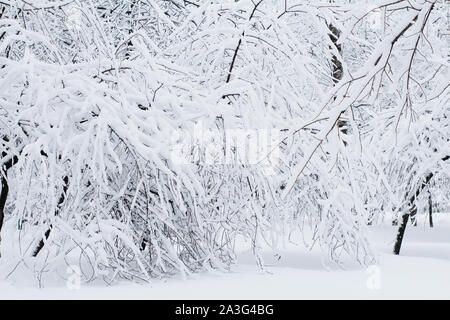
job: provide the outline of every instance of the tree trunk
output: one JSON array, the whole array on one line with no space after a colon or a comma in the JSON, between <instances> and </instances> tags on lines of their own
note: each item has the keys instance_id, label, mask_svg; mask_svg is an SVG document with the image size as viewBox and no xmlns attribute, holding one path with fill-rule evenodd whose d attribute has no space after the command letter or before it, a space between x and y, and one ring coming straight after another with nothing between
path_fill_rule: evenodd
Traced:
<instances>
[{"instance_id":1,"label":"tree trunk","mask_svg":"<svg viewBox=\"0 0 450 320\"><path fill-rule=\"evenodd\" d=\"M3 224L4 218L4 210L9 190L9 187L6 179L2 174L1 179L1 183L0 188L1 186L0 197L0 245L1 243L1 232ZM0 252L0 258L1 256L1 250Z\"/></svg>"},{"instance_id":2,"label":"tree trunk","mask_svg":"<svg viewBox=\"0 0 450 320\"><path fill-rule=\"evenodd\" d=\"M430 191L428 200L429 218L429 224L431 228L433 228L433 224L432 207L432 196Z\"/></svg>"},{"instance_id":3,"label":"tree trunk","mask_svg":"<svg viewBox=\"0 0 450 320\"><path fill-rule=\"evenodd\" d=\"M409 213L402 215L402 223L401 223L397 233L397 236L396 241L394 247L394 253L395 255L399 255L400 253L402 243L407 225L410 217L410 213ZM414 208L411 212L418 210Z\"/></svg>"},{"instance_id":4,"label":"tree trunk","mask_svg":"<svg viewBox=\"0 0 450 320\"><path fill-rule=\"evenodd\" d=\"M63 191L58 201L57 209L55 211L55 216L57 216L64 202L66 195L67 190L68 188L69 180L68 176L65 176L63 180L64 180ZM33 253L33 257L35 257L38 255L45 245L45 242L49 237L53 226L50 223L50 225L46 232L45 233L43 238L39 241L38 245Z\"/></svg>"},{"instance_id":5,"label":"tree trunk","mask_svg":"<svg viewBox=\"0 0 450 320\"><path fill-rule=\"evenodd\" d=\"M394 247L394 251L393 251L395 255L399 255L403 239L407 224L410 218L415 216L417 212L416 200L423 188L425 188L433 176L433 173L429 173L426 177L424 182L417 188L414 194L409 200L407 208L407 213L402 216L402 221L398 230L397 235L396 241Z\"/></svg>"},{"instance_id":6,"label":"tree trunk","mask_svg":"<svg viewBox=\"0 0 450 320\"><path fill-rule=\"evenodd\" d=\"M333 54L332 59L332 69L333 82L337 83L338 82L342 79L343 75L343 66L341 60L337 56ZM342 51L342 49L341 45L337 43L338 40L340 35L340 31L334 26L330 23L328 27L331 32L329 36L334 45L339 53L340 55Z\"/></svg>"},{"instance_id":7,"label":"tree trunk","mask_svg":"<svg viewBox=\"0 0 450 320\"><path fill-rule=\"evenodd\" d=\"M6 172L3 172L1 178L1 182L0 201L0 234L1 232L4 220L4 211L9 189L8 183L6 177L3 175L6 175ZM0 236L0 241L1 239L1 234Z\"/></svg>"},{"instance_id":8,"label":"tree trunk","mask_svg":"<svg viewBox=\"0 0 450 320\"><path fill-rule=\"evenodd\" d=\"M0 188L1 186L0 195L0 243L1 241L1 233L4 221L5 213L5 208L8 195L9 191L9 187L7 179L7 173L8 171L18 160L16 156L14 156L14 157L5 163L1 169L0 167ZM4 158L7 155L4 153L1 154Z\"/></svg>"},{"instance_id":9,"label":"tree trunk","mask_svg":"<svg viewBox=\"0 0 450 320\"><path fill-rule=\"evenodd\" d=\"M417 218L416 213L417 215L417 209L413 214L412 212L410 217L411 219L411 225L415 227L417 226Z\"/></svg>"},{"instance_id":10,"label":"tree trunk","mask_svg":"<svg viewBox=\"0 0 450 320\"><path fill-rule=\"evenodd\" d=\"M421 192L430 182L434 175L433 173L429 173L425 178L421 185L418 187L413 195L409 200L408 205L408 212L402 216L402 222L398 230L397 237L393 250L394 254L399 255L405 231L410 216L415 216L417 213L416 200L419 196ZM445 161L450 160L450 156L445 156L440 160Z\"/></svg>"}]
</instances>

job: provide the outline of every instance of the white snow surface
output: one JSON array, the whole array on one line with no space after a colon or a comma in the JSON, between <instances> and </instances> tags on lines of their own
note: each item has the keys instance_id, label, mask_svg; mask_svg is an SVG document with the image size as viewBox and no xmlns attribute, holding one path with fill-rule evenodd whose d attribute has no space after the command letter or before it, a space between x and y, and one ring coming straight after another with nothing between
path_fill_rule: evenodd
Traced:
<instances>
[{"instance_id":1,"label":"white snow surface","mask_svg":"<svg viewBox=\"0 0 450 320\"><path fill-rule=\"evenodd\" d=\"M343 269L328 261L317 248L309 252L301 246L287 245L284 250L278 251L281 257L278 261L271 250L267 249L264 253L266 267L263 271L257 266L250 250L241 250L237 264L228 272L213 272L191 275L187 279L175 278L156 280L150 284L136 284L125 281L111 285L101 282L82 284L80 289L69 290L64 280L55 281L50 285L44 284L43 288L38 288L37 281L28 273L14 274L5 281L6 276L10 271L5 262L0 265L0 299L450 299L450 221L441 219L433 229L423 225L416 227L408 226L400 256L394 256L391 252L396 232L396 227L382 226L371 228L371 236L378 258L378 269L353 266ZM367 285L374 269L379 271L379 285L373 286Z\"/></svg>"}]
</instances>

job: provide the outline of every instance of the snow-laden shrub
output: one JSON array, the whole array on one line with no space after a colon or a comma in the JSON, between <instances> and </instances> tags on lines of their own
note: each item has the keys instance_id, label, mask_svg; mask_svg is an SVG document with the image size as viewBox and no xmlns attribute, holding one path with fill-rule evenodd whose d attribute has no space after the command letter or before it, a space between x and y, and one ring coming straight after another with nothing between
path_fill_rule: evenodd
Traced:
<instances>
[{"instance_id":1,"label":"snow-laden shrub","mask_svg":"<svg viewBox=\"0 0 450 320\"><path fill-rule=\"evenodd\" d=\"M98 54L98 60L64 64L54 63L41 59L35 48L42 47L50 56L58 51L36 32L21 29L16 20L3 20L1 29L8 34L3 46L20 43L22 54L16 58L1 57L1 91L3 152L7 155L1 161L17 156L16 164L8 173L10 192L8 209L13 219L26 222L27 237L16 248L20 258L36 255L50 265L71 255L77 255L89 261L95 276L108 271L111 278L116 275L143 278L176 272L186 273L206 267L222 267L231 261L230 243L222 243L216 235L224 227L217 225L215 212L211 210L196 168L174 164L171 154L172 137L174 133L188 127L191 121L206 115L210 103L197 93L192 80L183 71L173 71L170 62L142 55L130 61L120 61Z\"/></svg>"}]
</instances>

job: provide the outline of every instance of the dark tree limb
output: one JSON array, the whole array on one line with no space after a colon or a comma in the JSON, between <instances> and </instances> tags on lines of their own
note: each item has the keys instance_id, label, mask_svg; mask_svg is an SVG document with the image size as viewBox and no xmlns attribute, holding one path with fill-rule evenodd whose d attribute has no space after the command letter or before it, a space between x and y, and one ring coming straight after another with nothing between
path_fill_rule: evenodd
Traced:
<instances>
[{"instance_id":1,"label":"dark tree limb","mask_svg":"<svg viewBox=\"0 0 450 320\"><path fill-rule=\"evenodd\" d=\"M335 84L339 82L343 78L344 72L343 64L341 60L342 58L341 53L342 55L342 46L338 42L341 33L339 29L332 24L328 24L328 28L330 31L329 37L337 51L339 55L333 54L331 59L332 67L332 79ZM348 125L347 121L339 120L338 125L339 131L343 134L348 134ZM344 145L348 145L346 141L344 141ZM329 49L332 50L332 48L330 45Z\"/></svg>"},{"instance_id":2,"label":"dark tree limb","mask_svg":"<svg viewBox=\"0 0 450 320\"><path fill-rule=\"evenodd\" d=\"M234 53L230 67L228 73L227 80L226 78L226 83L229 83L231 79L232 72L237 59L238 53L240 49L240 47L242 43L242 39L245 35L245 31L243 31L241 36L238 42L236 49L235 48ZM256 11L259 6L264 0L260 0L259 2L255 4L251 14L249 17L249 21L252 19Z\"/></svg>"},{"instance_id":3,"label":"dark tree limb","mask_svg":"<svg viewBox=\"0 0 450 320\"><path fill-rule=\"evenodd\" d=\"M242 38L240 38L237 46L234 52L234 53L231 64L229 69L228 74L226 81L226 83L229 83L231 79L232 72L235 64L238 53L242 42ZM241 34L244 35L244 34L245 33Z\"/></svg>"}]
</instances>

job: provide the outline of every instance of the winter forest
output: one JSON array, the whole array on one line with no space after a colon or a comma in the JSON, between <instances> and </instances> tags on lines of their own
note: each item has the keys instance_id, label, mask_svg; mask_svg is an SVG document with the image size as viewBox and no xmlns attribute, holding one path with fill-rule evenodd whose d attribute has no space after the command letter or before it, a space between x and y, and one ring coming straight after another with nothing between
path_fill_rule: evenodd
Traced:
<instances>
[{"instance_id":1,"label":"winter forest","mask_svg":"<svg viewBox=\"0 0 450 320\"><path fill-rule=\"evenodd\" d=\"M443 0L30 0L0 0L0 289L27 280L28 288L40 288L66 281L68 267L80 276L81 285L157 284L163 281L202 281L211 274L225 277L239 266L245 246L245 263L262 282L276 272L277 264L302 272L312 267L317 279L322 274L365 274L366 268L378 265L394 278L404 270L419 270L430 264L443 294L450 298L450 159L450 1ZM294 262L283 265L287 246ZM410 277L425 277L425 270ZM284 274L293 281L297 273Z\"/></svg>"}]
</instances>

